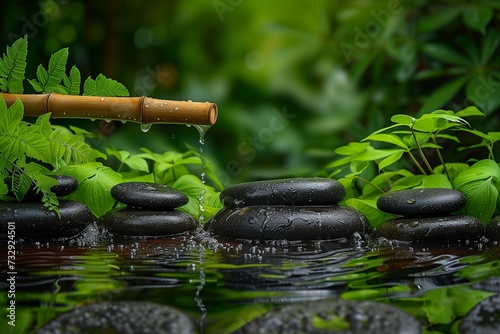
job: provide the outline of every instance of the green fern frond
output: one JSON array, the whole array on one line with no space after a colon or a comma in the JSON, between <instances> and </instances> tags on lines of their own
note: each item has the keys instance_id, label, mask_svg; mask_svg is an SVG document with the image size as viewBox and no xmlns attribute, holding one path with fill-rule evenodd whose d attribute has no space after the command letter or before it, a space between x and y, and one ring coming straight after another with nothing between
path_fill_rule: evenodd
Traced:
<instances>
[{"instance_id":1,"label":"green fern frond","mask_svg":"<svg viewBox=\"0 0 500 334\"><path fill-rule=\"evenodd\" d=\"M129 92L124 85L114 80L107 78L103 75L99 74L94 81L91 77L87 78L84 84L84 88L83 95L88 96L106 96L110 97L121 96L129 96Z\"/></svg>"},{"instance_id":2,"label":"green fern frond","mask_svg":"<svg viewBox=\"0 0 500 334\"><path fill-rule=\"evenodd\" d=\"M48 69L46 69L41 65L38 66L37 71L37 80L33 79L29 81L35 90L36 92L51 93L49 92L64 93L66 89L62 86L60 84L65 74L66 65L69 53L68 48L64 48L54 53L50 58L49 61Z\"/></svg>"},{"instance_id":3,"label":"green fern frond","mask_svg":"<svg viewBox=\"0 0 500 334\"><path fill-rule=\"evenodd\" d=\"M26 35L13 43L12 47L6 47L6 55L5 53L2 60L0 57L0 90L4 92L19 94L23 93L24 90L23 85L23 81L25 77L26 60L28 43Z\"/></svg>"},{"instance_id":4,"label":"green fern frond","mask_svg":"<svg viewBox=\"0 0 500 334\"><path fill-rule=\"evenodd\" d=\"M65 161L69 164L79 164L94 161L99 158L106 159L106 155L92 148L82 140L80 136L66 133L59 130L54 130L47 139L48 140L53 157L56 157Z\"/></svg>"},{"instance_id":5,"label":"green fern frond","mask_svg":"<svg viewBox=\"0 0 500 334\"><path fill-rule=\"evenodd\" d=\"M69 76L65 75L63 77L63 83L65 87L65 94L74 95L80 95L81 76L80 72L76 66L73 66L70 71L70 75Z\"/></svg>"},{"instance_id":6,"label":"green fern frond","mask_svg":"<svg viewBox=\"0 0 500 334\"><path fill-rule=\"evenodd\" d=\"M24 171L22 167L24 164L24 162L18 161L19 165L14 170L11 177L12 181L11 185L11 189L14 195L18 201L21 201L30 188L32 184L32 180Z\"/></svg>"}]
</instances>

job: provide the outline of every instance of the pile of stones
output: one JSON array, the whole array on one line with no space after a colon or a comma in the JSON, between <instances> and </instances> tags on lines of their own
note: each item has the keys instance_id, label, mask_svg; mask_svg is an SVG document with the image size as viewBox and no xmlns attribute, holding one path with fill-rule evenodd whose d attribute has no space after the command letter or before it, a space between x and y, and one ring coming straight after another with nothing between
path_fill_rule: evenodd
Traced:
<instances>
[{"instance_id":1,"label":"pile of stones","mask_svg":"<svg viewBox=\"0 0 500 334\"><path fill-rule=\"evenodd\" d=\"M462 215L451 215L455 212L465 207L466 199L462 193L453 189L433 188L424 188L422 189L411 189L394 191L386 193L377 199L377 207L384 212L401 216L381 223L374 229L374 237L382 237L404 241L419 241L432 242L468 240L475 240L484 235L484 228L482 223L474 217Z\"/></svg>"},{"instance_id":2,"label":"pile of stones","mask_svg":"<svg viewBox=\"0 0 500 334\"><path fill-rule=\"evenodd\" d=\"M337 205L345 195L345 189L338 181L325 178L295 178L266 181L260 181L244 183L228 187L221 192L220 197L224 207L205 224L205 229L221 237L241 239L272 240L318 240L349 239L356 232L366 234L369 230L369 225L365 217L359 212L351 208Z\"/></svg>"},{"instance_id":3,"label":"pile of stones","mask_svg":"<svg viewBox=\"0 0 500 334\"><path fill-rule=\"evenodd\" d=\"M57 240L64 240L76 236L85 229L88 225L95 220L90 210L84 204L74 201L59 199L59 217L56 212L47 210L41 201L41 194L37 193L33 187L27 193L22 202L0 202L0 240L6 240L9 224L15 224L15 229L16 239L22 239L28 241ZM52 177L59 183L50 189L58 198L66 196L72 193L77 189L78 185L77 181L73 178L69 176L65 176L53 175Z\"/></svg>"},{"instance_id":4,"label":"pile of stones","mask_svg":"<svg viewBox=\"0 0 500 334\"><path fill-rule=\"evenodd\" d=\"M115 185L111 190L111 195L118 201L128 205L125 209L111 211L102 216L99 221L110 232L116 235L135 237L152 237L176 235L188 231L193 230L197 227L197 223L193 217L175 209L188 203L188 197L181 192L165 185L145 182L125 182Z\"/></svg>"}]
</instances>

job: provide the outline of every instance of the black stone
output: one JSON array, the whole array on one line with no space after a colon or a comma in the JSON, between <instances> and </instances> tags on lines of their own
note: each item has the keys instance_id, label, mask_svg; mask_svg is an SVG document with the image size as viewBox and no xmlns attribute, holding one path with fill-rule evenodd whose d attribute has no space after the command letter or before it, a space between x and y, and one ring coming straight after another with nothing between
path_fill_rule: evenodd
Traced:
<instances>
[{"instance_id":1,"label":"black stone","mask_svg":"<svg viewBox=\"0 0 500 334\"><path fill-rule=\"evenodd\" d=\"M459 327L461 334L484 333L500 333L500 295L495 295L482 300L477 304L476 304L462 320Z\"/></svg>"},{"instance_id":2,"label":"black stone","mask_svg":"<svg viewBox=\"0 0 500 334\"><path fill-rule=\"evenodd\" d=\"M271 310L237 329L234 333L241 334L278 333L330 333L357 334L361 333L372 334L393 334L417 334L422 332L421 326L416 319L399 309L384 303L369 301L357 301L336 299L334 300L327 300L285 305Z\"/></svg>"},{"instance_id":3,"label":"black stone","mask_svg":"<svg viewBox=\"0 0 500 334\"><path fill-rule=\"evenodd\" d=\"M145 208L151 210L163 210L171 208L176 208L187 204L189 200L188 197L181 192L168 186L161 184L142 182L126 182L115 185L111 190L111 194L115 199L132 207L139 208Z\"/></svg>"},{"instance_id":4,"label":"black stone","mask_svg":"<svg viewBox=\"0 0 500 334\"><path fill-rule=\"evenodd\" d=\"M374 229L373 236L377 238L382 237L393 240L408 241L437 242L466 240L470 239L475 240L484 235L484 228L482 223L476 218L469 216L443 216L445 217L403 218L397 218L382 222Z\"/></svg>"},{"instance_id":5,"label":"black stone","mask_svg":"<svg viewBox=\"0 0 500 334\"><path fill-rule=\"evenodd\" d=\"M46 175L54 179L59 183L50 189L57 197L61 197L66 196L74 192L78 187L78 183L76 179L70 176L62 175ZM30 187L25 195L24 200L34 200L39 201L43 197L41 192L37 192L37 191L34 187ZM10 189L9 191L8 196L14 197L14 195ZM11 181L10 177L6 181L10 186Z\"/></svg>"},{"instance_id":6,"label":"black stone","mask_svg":"<svg viewBox=\"0 0 500 334\"><path fill-rule=\"evenodd\" d=\"M226 208L221 210L206 223L205 229L219 236L224 237L240 239L281 240L327 240L344 238L349 239L355 232L364 233L368 232L369 226L365 217L359 212L349 207L337 206L252 206L241 208Z\"/></svg>"},{"instance_id":7,"label":"black stone","mask_svg":"<svg viewBox=\"0 0 500 334\"><path fill-rule=\"evenodd\" d=\"M117 302L101 302L85 305L71 310L60 315L44 325L35 333L40 334L46 334L63 333L67 334L88 333L112 333L133 334L144 333L167 334L175 333L184 334L191 334L195 332L194 324L188 316L182 312L169 306L149 302L127 301L121 301Z\"/></svg>"},{"instance_id":8,"label":"black stone","mask_svg":"<svg viewBox=\"0 0 500 334\"><path fill-rule=\"evenodd\" d=\"M496 241L500 241L500 216L497 216L492 219L491 219L486 228L486 238L492 240Z\"/></svg>"},{"instance_id":9,"label":"black stone","mask_svg":"<svg viewBox=\"0 0 500 334\"><path fill-rule=\"evenodd\" d=\"M293 178L289 179L283 179L242 183L225 188L220 194L220 198L225 207L239 207L261 205L291 205L295 206L308 205L333 205L342 200L345 195L345 188L337 181L332 179L322 178Z\"/></svg>"},{"instance_id":10,"label":"black stone","mask_svg":"<svg viewBox=\"0 0 500 334\"><path fill-rule=\"evenodd\" d=\"M15 231L16 239L36 240L57 240L64 239L75 236L86 228L89 224L93 222L94 218L90 210L83 204L78 202L59 200L60 220L55 212L46 210L42 203L34 202L0 202L0 238L5 239L7 232L9 222L15 222Z\"/></svg>"},{"instance_id":11,"label":"black stone","mask_svg":"<svg viewBox=\"0 0 500 334\"><path fill-rule=\"evenodd\" d=\"M377 201L377 207L383 212L410 217L436 217L450 214L463 208L466 203L466 197L460 192L452 189L438 188L424 188L420 189L411 189L394 191L383 194Z\"/></svg>"},{"instance_id":12,"label":"black stone","mask_svg":"<svg viewBox=\"0 0 500 334\"><path fill-rule=\"evenodd\" d=\"M114 234L126 236L165 236L179 234L188 231L194 230L197 226L195 219L189 215L182 212L173 210L169 211L151 211L126 209L119 211L111 211L100 217L99 222Z\"/></svg>"}]
</instances>

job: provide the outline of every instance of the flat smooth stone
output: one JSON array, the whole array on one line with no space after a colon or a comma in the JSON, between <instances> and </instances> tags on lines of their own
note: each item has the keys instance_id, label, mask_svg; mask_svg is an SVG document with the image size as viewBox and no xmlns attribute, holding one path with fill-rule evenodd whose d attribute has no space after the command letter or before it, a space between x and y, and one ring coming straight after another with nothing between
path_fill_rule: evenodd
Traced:
<instances>
[{"instance_id":1,"label":"flat smooth stone","mask_svg":"<svg viewBox=\"0 0 500 334\"><path fill-rule=\"evenodd\" d=\"M173 210L167 211L151 211L126 209L119 211L111 211L100 217L99 222L107 228L111 232L115 234L127 236L165 236L179 234L188 231L194 230L197 226L195 219L189 215L182 212Z\"/></svg>"},{"instance_id":2,"label":"flat smooth stone","mask_svg":"<svg viewBox=\"0 0 500 334\"><path fill-rule=\"evenodd\" d=\"M482 223L473 216L460 216L428 217L402 218L396 218L380 223L374 231L373 236L377 238L382 237L393 240L408 241L436 242L465 240L472 239L476 239L484 235L484 228Z\"/></svg>"},{"instance_id":3,"label":"flat smooth stone","mask_svg":"<svg viewBox=\"0 0 500 334\"><path fill-rule=\"evenodd\" d=\"M169 306L149 302L135 301L121 301L117 302L102 302L94 303L78 307L62 314L47 323L37 331L37 334L45 334L64 333L68 334L87 333L116 333L131 334L146 333L169 334L173 333L186 334L190 334L195 332L194 325L188 315L176 309Z\"/></svg>"},{"instance_id":4,"label":"flat smooth stone","mask_svg":"<svg viewBox=\"0 0 500 334\"><path fill-rule=\"evenodd\" d=\"M316 333L320 334L327 333L357 334L361 333L372 334L402 334L418 334L422 332L421 324L413 317L401 310L388 304L370 301L359 301L335 299L285 305L271 310L237 329L234 333L241 334L286 333Z\"/></svg>"},{"instance_id":5,"label":"flat smooth stone","mask_svg":"<svg viewBox=\"0 0 500 334\"><path fill-rule=\"evenodd\" d=\"M60 200L59 208L61 219L59 219L56 213L52 211L47 211L43 204L38 202L0 202L0 238L5 239L7 232L8 222L15 222L15 231L16 239L19 238L31 240L56 240L65 239L76 235L85 229L88 225L95 220L90 210L82 203L71 201Z\"/></svg>"},{"instance_id":6,"label":"flat smooth stone","mask_svg":"<svg viewBox=\"0 0 500 334\"><path fill-rule=\"evenodd\" d=\"M438 188L423 188L421 189L412 189L393 191L383 194L377 201L377 206L379 210L389 213L409 217L435 217L447 215L459 210L466 206L466 197L460 192L452 189Z\"/></svg>"},{"instance_id":7,"label":"flat smooth stone","mask_svg":"<svg viewBox=\"0 0 500 334\"><path fill-rule=\"evenodd\" d=\"M495 295L484 299L474 306L465 316L461 322L459 328L461 334L490 333L500 333L500 295Z\"/></svg>"},{"instance_id":8,"label":"flat smooth stone","mask_svg":"<svg viewBox=\"0 0 500 334\"><path fill-rule=\"evenodd\" d=\"M113 186L111 190L111 194L116 200L135 208L145 208L150 210L154 209L161 210L180 207L188 203L189 199L186 195L179 191L166 185L146 182L125 182Z\"/></svg>"},{"instance_id":9,"label":"flat smooth stone","mask_svg":"<svg viewBox=\"0 0 500 334\"><path fill-rule=\"evenodd\" d=\"M349 239L355 232L364 233L369 232L369 226L365 217L359 212L351 208L342 206L251 206L242 208L226 208L221 210L206 223L205 229L221 237L241 239L276 240L327 240L344 238Z\"/></svg>"},{"instance_id":10,"label":"flat smooth stone","mask_svg":"<svg viewBox=\"0 0 500 334\"><path fill-rule=\"evenodd\" d=\"M492 219L491 219L486 228L486 238L492 240L496 241L500 241L500 216L497 216Z\"/></svg>"},{"instance_id":11,"label":"flat smooth stone","mask_svg":"<svg viewBox=\"0 0 500 334\"><path fill-rule=\"evenodd\" d=\"M314 205L334 205L341 201L345 195L345 190L341 183L335 180L326 178L292 178L290 179L283 179L251 182L243 183L227 187L220 193L220 198L224 206L233 208L238 207L261 205L289 205L293 206Z\"/></svg>"}]
</instances>

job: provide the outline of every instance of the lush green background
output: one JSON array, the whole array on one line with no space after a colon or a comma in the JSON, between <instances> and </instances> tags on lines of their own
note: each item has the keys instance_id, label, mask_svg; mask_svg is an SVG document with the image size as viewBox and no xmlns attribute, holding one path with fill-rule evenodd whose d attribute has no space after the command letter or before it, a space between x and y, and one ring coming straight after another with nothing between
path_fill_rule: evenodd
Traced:
<instances>
[{"instance_id":1,"label":"lush green background","mask_svg":"<svg viewBox=\"0 0 500 334\"><path fill-rule=\"evenodd\" d=\"M322 175L326 165L336 158L334 149L351 141L358 141L377 129L388 125L391 115L404 113L416 115L439 108L459 110L473 104L488 116L473 121L474 126L485 132L499 130L500 44L500 2L493 0L461 1L395 1L276 1L268 2L243 0L125 1L90 1L41 0L37 1L10 1L3 4L0 13L1 44L3 49L25 33L29 36L29 47L27 77L35 77L36 65L47 62L49 55L63 47L71 48L68 63L81 69L83 78L100 73L124 83L132 95L145 95L161 98L217 102L220 114L216 125L207 133L204 150L208 159L216 164L219 177L225 185L247 180L287 176ZM90 143L103 150L107 145L137 153L142 146L157 152L175 149L183 153L189 145L198 148L198 136L195 129L182 126L157 125L144 135L137 124L129 124L79 121L72 124L88 128L103 136ZM281 113L285 110L290 116L287 122L276 124L276 112ZM477 152L464 151L461 157L452 149L453 157L449 160L466 159ZM25 84L26 93L32 89Z\"/></svg>"}]
</instances>

